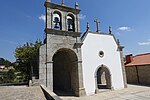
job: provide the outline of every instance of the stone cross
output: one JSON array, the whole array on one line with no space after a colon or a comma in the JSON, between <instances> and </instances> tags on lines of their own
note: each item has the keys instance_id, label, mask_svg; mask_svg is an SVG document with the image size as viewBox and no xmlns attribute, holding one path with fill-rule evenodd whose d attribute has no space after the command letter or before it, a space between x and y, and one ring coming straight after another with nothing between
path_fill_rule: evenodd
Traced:
<instances>
[{"instance_id":1,"label":"stone cross","mask_svg":"<svg viewBox=\"0 0 150 100\"><path fill-rule=\"evenodd\" d=\"M109 34L112 34L112 29L109 25Z\"/></svg>"},{"instance_id":2,"label":"stone cross","mask_svg":"<svg viewBox=\"0 0 150 100\"><path fill-rule=\"evenodd\" d=\"M90 27L88 21L87 24L87 31L90 31Z\"/></svg>"},{"instance_id":3,"label":"stone cross","mask_svg":"<svg viewBox=\"0 0 150 100\"><path fill-rule=\"evenodd\" d=\"M101 22L97 19L93 22L95 22L97 27L97 31L95 32L100 32L99 27L99 23Z\"/></svg>"},{"instance_id":4,"label":"stone cross","mask_svg":"<svg viewBox=\"0 0 150 100\"><path fill-rule=\"evenodd\" d=\"M62 5L64 5L64 0L62 0L61 6Z\"/></svg>"},{"instance_id":5,"label":"stone cross","mask_svg":"<svg viewBox=\"0 0 150 100\"><path fill-rule=\"evenodd\" d=\"M79 6L77 1L75 4L75 9L79 9Z\"/></svg>"}]
</instances>

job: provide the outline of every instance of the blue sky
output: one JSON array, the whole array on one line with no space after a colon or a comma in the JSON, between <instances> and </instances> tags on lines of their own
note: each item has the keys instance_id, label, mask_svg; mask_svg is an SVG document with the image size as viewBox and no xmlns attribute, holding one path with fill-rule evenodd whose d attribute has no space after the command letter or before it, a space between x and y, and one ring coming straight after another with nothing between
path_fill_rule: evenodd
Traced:
<instances>
[{"instance_id":1,"label":"blue sky","mask_svg":"<svg viewBox=\"0 0 150 100\"><path fill-rule=\"evenodd\" d=\"M150 52L150 8L149 3L150 5L150 0L65 0L65 5L72 7L74 7L74 3L77 2L79 3L79 7L81 10L80 16L81 26L81 32L84 32L86 29L86 23L89 22L91 31L96 31L96 26L94 22L95 19L99 19L101 23L100 22L100 27L101 31L106 32L108 32L108 27L111 26L113 30L114 35L121 41L121 44L125 46L124 53L125 54L137 54ZM1 0L0 7L0 13L1 11L0 18L0 57L2 57L11 61L15 61L14 52L15 52L15 48L27 42L33 42L38 38L42 40L44 39L44 30L45 26L43 18L42 14L43 15L45 15L44 0ZM51 0L51 2L60 4L62 0Z\"/></svg>"}]
</instances>

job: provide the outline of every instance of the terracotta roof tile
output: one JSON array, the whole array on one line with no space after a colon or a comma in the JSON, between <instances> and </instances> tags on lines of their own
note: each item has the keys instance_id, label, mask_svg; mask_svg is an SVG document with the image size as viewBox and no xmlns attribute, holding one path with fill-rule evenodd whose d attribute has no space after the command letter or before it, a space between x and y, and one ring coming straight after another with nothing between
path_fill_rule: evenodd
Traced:
<instances>
[{"instance_id":1,"label":"terracotta roof tile","mask_svg":"<svg viewBox=\"0 0 150 100\"><path fill-rule=\"evenodd\" d=\"M134 56L133 57L133 61L132 61L124 66L126 66L126 67L130 66L141 65L150 65L150 53L145 53L147 54L141 54Z\"/></svg>"}]
</instances>

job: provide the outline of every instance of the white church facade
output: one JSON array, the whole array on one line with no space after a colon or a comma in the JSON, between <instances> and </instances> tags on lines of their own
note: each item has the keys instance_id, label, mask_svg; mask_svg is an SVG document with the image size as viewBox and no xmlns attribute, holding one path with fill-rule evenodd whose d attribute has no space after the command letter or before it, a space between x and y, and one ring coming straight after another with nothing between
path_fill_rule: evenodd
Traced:
<instances>
[{"instance_id":1,"label":"white church facade","mask_svg":"<svg viewBox=\"0 0 150 100\"><path fill-rule=\"evenodd\" d=\"M82 40L83 44L81 48L82 52L82 56L83 76L85 90L87 94L92 94L96 92L99 92L100 90L109 89L113 90L122 89L126 87L124 81L123 69L121 55L119 48L118 41L117 42L113 34L98 32L88 32L88 30L82 38Z\"/></svg>"},{"instance_id":2,"label":"white church facade","mask_svg":"<svg viewBox=\"0 0 150 100\"><path fill-rule=\"evenodd\" d=\"M78 3L75 4L75 8L68 7L64 5L64 2L60 5L52 3L48 0L46 0L45 4L46 12L46 29L45 27L46 38L43 45L40 47L39 60L39 82L47 87L52 91L58 95L61 95L61 92L70 95L80 96L93 94L98 92L103 89L108 89L112 90L121 89L126 87L126 79L125 72L122 55L122 51L123 47L119 45L121 44L115 38L113 34L111 34L111 29L109 33L103 33L99 31L95 32L89 32L89 27L87 24L87 30L81 37L79 15L80 11L78 7Z\"/></svg>"}]
</instances>

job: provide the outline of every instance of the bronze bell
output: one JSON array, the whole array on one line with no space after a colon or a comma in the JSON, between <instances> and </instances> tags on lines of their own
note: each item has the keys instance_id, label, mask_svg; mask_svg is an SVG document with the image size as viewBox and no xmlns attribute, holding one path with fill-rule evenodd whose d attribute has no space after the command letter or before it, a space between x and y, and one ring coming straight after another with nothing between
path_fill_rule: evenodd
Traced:
<instances>
[{"instance_id":1,"label":"bronze bell","mask_svg":"<svg viewBox=\"0 0 150 100\"><path fill-rule=\"evenodd\" d=\"M59 28L59 22L60 24L59 19L58 17L55 17L54 20L55 25L54 28Z\"/></svg>"},{"instance_id":2,"label":"bronze bell","mask_svg":"<svg viewBox=\"0 0 150 100\"><path fill-rule=\"evenodd\" d=\"M72 19L68 19L68 31L73 31L73 20Z\"/></svg>"}]
</instances>

